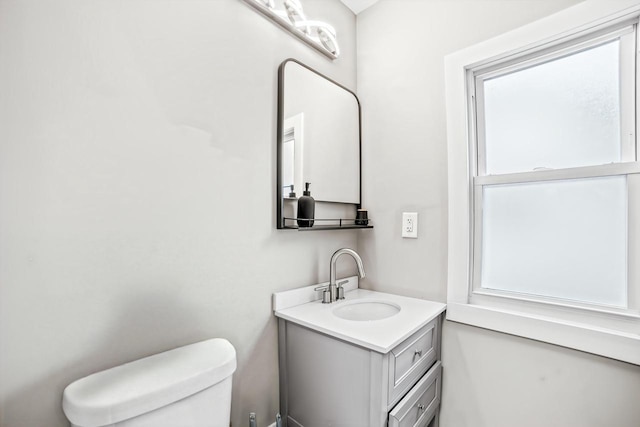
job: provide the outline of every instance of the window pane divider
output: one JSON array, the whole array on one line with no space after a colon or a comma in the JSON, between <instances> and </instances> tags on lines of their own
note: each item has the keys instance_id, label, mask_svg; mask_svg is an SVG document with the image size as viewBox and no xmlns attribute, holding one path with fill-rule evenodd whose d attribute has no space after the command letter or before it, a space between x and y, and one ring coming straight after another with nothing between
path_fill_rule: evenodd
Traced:
<instances>
[{"instance_id":1,"label":"window pane divider","mask_svg":"<svg viewBox=\"0 0 640 427\"><path fill-rule=\"evenodd\" d=\"M636 162L628 162L626 163L615 163L602 165L557 169L549 169L515 173L495 175L478 176L474 177L474 185L478 186L545 181L572 179L590 178L610 176L636 174L640 173L640 163Z\"/></svg>"},{"instance_id":2,"label":"window pane divider","mask_svg":"<svg viewBox=\"0 0 640 427\"><path fill-rule=\"evenodd\" d=\"M610 315L620 316L620 317L640 320L640 312L632 308L582 303L575 301L558 298L540 296L529 294L505 291L488 288L477 288L472 291L472 300L478 296L490 298L501 298L522 301L526 303L548 304L558 307L562 307L600 313Z\"/></svg>"}]
</instances>

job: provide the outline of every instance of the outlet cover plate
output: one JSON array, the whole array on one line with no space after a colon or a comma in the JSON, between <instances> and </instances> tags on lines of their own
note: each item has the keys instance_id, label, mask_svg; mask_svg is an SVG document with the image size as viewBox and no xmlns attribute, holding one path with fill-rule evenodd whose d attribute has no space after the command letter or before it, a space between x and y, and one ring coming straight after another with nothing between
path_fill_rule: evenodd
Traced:
<instances>
[{"instance_id":1,"label":"outlet cover plate","mask_svg":"<svg viewBox=\"0 0 640 427\"><path fill-rule=\"evenodd\" d=\"M417 238L418 236L417 232L418 232L418 212L403 212L402 219L402 238Z\"/></svg>"}]
</instances>

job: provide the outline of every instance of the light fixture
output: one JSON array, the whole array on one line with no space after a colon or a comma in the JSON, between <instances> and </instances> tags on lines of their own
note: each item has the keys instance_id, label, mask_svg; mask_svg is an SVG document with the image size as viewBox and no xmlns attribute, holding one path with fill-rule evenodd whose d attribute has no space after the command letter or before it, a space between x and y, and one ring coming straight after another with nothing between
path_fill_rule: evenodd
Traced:
<instances>
[{"instance_id":1,"label":"light fixture","mask_svg":"<svg viewBox=\"0 0 640 427\"><path fill-rule=\"evenodd\" d=\"M340 52L335 29L330 25L326 23L307 19L300 0L283 0L285 10L280 10L275 7L274 0L242 0L283 28L289 31L295 36L331 59L336 59Z\"/></svg>"}]
</instances>

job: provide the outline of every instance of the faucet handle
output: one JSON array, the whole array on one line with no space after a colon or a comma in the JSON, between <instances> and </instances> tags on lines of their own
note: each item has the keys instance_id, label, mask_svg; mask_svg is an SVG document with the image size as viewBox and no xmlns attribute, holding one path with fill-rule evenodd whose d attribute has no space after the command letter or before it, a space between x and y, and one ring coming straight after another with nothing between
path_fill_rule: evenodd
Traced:
<instances>
[{"instance_id":1,"label":"faucet handle","mask_svg":"<svg viewBox=\"0 0 640 427\"><path fill-rule=\"evenodd\" d=\"M350 281L346 280L344 280L337 283L337 298L338 300L342 300L345 299L343 285L348 283Z\"/></svg>"},{"instance_id":2,"label":"faucet handle","mask_svg":"<svg viewBox=\"0 0 640 427\"><path fill-rule=\"evenodd\" d=\"M322 294L322 303L324 304L333 302L331 300L330 286L328 285L323 285L325 286L321 286L314 288L314 291L323 291Z\"/></svg>"},{"instance_id":3,"label":"faucet handle","mask_svg":"<svg viewBox=\"0 0 640 427\"><path fill-rule=\"evenodd\" d=\"M331 294L329 289L323 291L323 296L322 303L325 304L331 303Z\"/></svg>"}]
</instances>

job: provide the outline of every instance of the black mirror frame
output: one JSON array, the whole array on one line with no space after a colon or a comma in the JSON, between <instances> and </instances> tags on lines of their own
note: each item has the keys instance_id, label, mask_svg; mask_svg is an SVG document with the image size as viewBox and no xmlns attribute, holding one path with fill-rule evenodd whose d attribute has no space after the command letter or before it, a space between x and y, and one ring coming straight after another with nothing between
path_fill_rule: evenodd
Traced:
<instances>
[{"instance_id":1,"label":"black mirror frame","mask_svg":"<svg viewBox=\"0 0 640 427\"><path fill-rule=\"evenodd\" d=\"M344 203L354 205L356 210L361 208L362 202L362 130L361 107L359 99L355 93L343 85L326 76L303 63L293 58L288 58L282 62L278 68L278 86L277 109L277 152L276 185L276 204L277 208L276 223L277 229L297 229L297 227L289 227L285 225L285 219L283 215L283 205L284 201L282 183L282 151L284 124L284 100L285 84L284 77L286 64L290 62L296 63L317 75L325 79L354 96L358 109L358 136L359 188L359 197L360 203ZM329 203L342 203L344 202L326 202ZM334 228L345 228L343 227L331 227Z\"/></svg>"}]
</instances>

